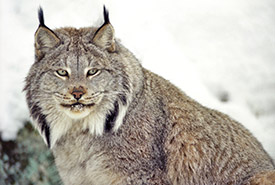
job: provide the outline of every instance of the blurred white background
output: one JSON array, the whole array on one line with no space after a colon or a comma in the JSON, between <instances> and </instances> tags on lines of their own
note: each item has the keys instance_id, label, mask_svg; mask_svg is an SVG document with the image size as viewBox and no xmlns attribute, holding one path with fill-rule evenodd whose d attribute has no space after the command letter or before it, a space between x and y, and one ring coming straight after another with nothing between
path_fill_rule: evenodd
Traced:
<instances>
[{"instance_id":1,"label":"blurred white background","mask_svg":"<svg viewBox=\"0 0 275 185\"><path fill-rule=\"evenodd\" d=\"M154 0L147 1L143 0L136 1L118 0L107 1L95 0L80 0L76 1L70 0L0 0L0 95L1 99L0 116L0 131L3 139L9 140L15 137L18 129L22 127L24 122L29 120L29 114L27 110L23 91L24 79L34 59L33 39L34 33L38 26L37 10L40 4L44 10L46 26L53 28L68 26L81 27L99 25L103 22L102 13L104 3L110 11L110 19L116 31L116 35L126 47L130 49L140 60L145 67L159 74L174 83L189 95L204 105L224 112L242 123L262 142L265 148L275 160L275 23L275 0L172 0L168 1Z\"/></svg>"}]
</instances>

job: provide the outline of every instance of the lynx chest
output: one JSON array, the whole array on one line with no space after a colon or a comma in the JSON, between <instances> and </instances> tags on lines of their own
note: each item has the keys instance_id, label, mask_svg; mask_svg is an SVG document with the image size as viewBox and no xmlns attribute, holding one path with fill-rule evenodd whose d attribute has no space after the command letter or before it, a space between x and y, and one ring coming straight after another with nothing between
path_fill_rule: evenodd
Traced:
<instances>
[{"instance_id":1,"label":"lynx chest","mask_svg":"<svg viewBox=\"0 0 275 185\"><path fill-rule=\"evenodd\" d=\"M99 185L110 184L121 184L125 178L123 176L114 170L114 164L108 154L96 139L95 139L84 131L85 132L78 133L78 135L74 137L67 135L60 139L57 143L53 150L55 158L55 162L57 166L59 172L62 179L65 184L74 184L88 185L95 184Z\"/></svg>"}]
</instances>

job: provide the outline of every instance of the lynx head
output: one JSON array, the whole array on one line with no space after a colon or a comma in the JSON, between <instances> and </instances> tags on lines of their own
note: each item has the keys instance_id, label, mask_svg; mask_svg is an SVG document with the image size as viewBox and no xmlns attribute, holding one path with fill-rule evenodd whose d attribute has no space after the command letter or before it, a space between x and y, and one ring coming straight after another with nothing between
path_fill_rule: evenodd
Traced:
<instances>
[{"instance_id":1,"label":"lynx head","mask_svg":"<svg viewBox=\"0 0 275 185\"><path fill-rule=\"evenodd\" d=\"M73 124L78 124L81 129L85 130L89 129L90 134L101 135L107 132L114 132L119 129L134 94L139 90L141 85L142 71L140 64L134 56L115 39L114 34L114 29L109 20L109 14L104 6L104 22L101 27L97 28L93 27L77 29L73 28L63 28L52 30L45 25L43 12L41 7L38 12L40 24L35 34L35 61L30 70L26 80L25 90L28 104L34 123L48 145L53 147L56 141L70 129Z\"/></svg>"}]
</instances>

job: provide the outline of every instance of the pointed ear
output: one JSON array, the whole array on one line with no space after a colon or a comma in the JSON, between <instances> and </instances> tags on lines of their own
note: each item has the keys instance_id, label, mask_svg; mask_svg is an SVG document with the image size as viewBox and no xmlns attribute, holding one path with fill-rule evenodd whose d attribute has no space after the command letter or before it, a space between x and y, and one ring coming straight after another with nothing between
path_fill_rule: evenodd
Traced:
<instances>
[{"instance_id":1,"label":"pointed ear","mask_svg":"<svg viewBox=\"0 0 275 185\"><path fill-rule=\"evenodd\" d=\"M38 28L36 32L35 33L35 46L37 54L41 54L46 52L50 49L60 44L60 40L55 33L44 24L44 17L42 8L40 7L39 11L38 12L39 21L40 23Z\"/></svg>"},{"instance_id":2,"label":"pointed ear","mask_svg":"<svg viewBox=\"0 0 275 185\"><path fill-rule=\"evenodd\" d=\"M48 28L40 25L35 34L35 42L37 49L50 48L52 48L56 46L60 43L60 40L53 31Z\"/></svg>"},{"instance_id":3,"label":"pointed ear","mask_svg":"<svg viewBox=\"0 0 275 185\"><path fill-rule=\"evenodd\" d=\"M104 5L104 23L95 33L92 42L96 45L104 49L106 49L110 52L114 52L116 50L115 46L114 29L112 25L110 23L109 18L109 14Z\"/></svg>"}]
</instances>

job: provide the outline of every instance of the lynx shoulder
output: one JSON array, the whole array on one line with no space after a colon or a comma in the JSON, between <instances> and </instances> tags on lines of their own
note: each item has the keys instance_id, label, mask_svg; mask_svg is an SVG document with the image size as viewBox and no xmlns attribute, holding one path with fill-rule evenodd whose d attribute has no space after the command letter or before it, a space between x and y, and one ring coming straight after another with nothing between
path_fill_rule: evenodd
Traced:
<instances>
[{"instance_id":1,"label":"lynx shoulder","mask_svg":"<svg viewBox=\"0 0 275 185\"><path fill-rule=\"evenodd\" d=\"M28 74L25 87L27 103L35 126L55 156L55 161L64 184L82 185L131 184L250 184L275 183L275 177L274 164L259 142L243 126L222 113L204 107L187 96L171 83L159 76L143 68L133 54L122 45L114 36L114 29L109 20L108 12L104 7L104 21L103 26L77 29L70 27L52 30L45 25L43 11L39 9L39 18L40 24L35 34L35 61Z\"/></svg>"}]
</instances>

